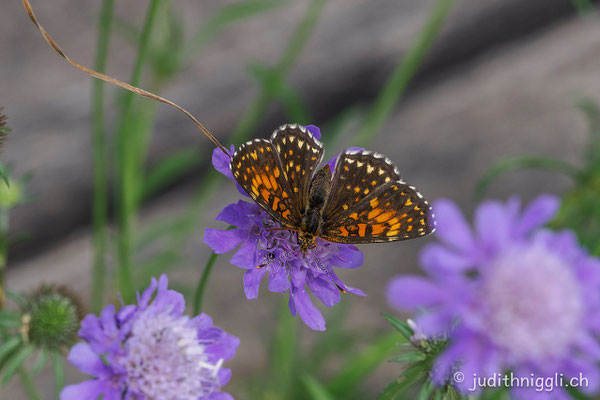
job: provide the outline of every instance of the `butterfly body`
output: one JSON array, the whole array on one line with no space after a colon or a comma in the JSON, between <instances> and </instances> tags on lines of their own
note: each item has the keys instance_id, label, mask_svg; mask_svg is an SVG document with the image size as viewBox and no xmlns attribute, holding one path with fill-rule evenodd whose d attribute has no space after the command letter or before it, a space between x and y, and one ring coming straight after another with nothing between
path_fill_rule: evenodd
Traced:
<instances>
[{"instance_id":1,"label":"butterfly body","mask_svg":"<svg viewBox=\"0 0 600 400\"><path fill-rule=\"evenodd\" d=\"M243 144L232 156L230 166L235 179L250 197L286 229L298 232L298 241L303 255L314 246L316 236L331 242L353 244L383 242L410 239L426 235L434 230L433 215L425 199L415 188L406 184L391 161L378 153L348 150L339 155L333 173L328 164L318 169L324 153L321 143L304 127L294 124L281 126L273 134L270 140L258 139Z\"/></svg>"}]
</instances>

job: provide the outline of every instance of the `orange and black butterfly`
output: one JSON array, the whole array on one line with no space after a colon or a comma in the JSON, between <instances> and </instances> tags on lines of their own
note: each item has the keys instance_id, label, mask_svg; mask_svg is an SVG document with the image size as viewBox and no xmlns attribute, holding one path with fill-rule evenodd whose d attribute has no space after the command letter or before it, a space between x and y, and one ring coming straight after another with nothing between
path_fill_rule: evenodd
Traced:
<instances>
[{"instance_id":1,"label":"orange and black butterfly","mask_svg":"<svg viewBox=\"0 0 600 400\"><path fill-rule=\"evenodd\" d=\"M285 229L298 232L298 240L303 254L315 245L315 236L335 243L357 244L406 240L423 236L435 230L434 216L427 202L417 190L403 181L397 169L389 159L378 153L348 150L338 156L333 174L328 164L319 168L324 152L321 144L304 126L293 124L280 126L269 139L255 139L244 144L232 155L230 167L235 179L250 197L276 220Z\"/></svg>"}]
</instances>

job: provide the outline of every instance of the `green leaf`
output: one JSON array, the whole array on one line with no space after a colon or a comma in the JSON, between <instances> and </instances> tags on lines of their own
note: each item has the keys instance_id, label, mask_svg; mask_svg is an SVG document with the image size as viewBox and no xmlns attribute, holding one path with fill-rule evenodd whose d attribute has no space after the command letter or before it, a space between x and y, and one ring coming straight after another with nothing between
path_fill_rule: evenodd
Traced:
<instances>
[{"instance_id":1,"label":"green leaf","mask_svg":"<svg viewBox=\"0 0 600 400\"><path fill-rule=\"evenodd\" d=\"M427 400L431 396L435 389L435 387L431 381L432 380L426 380L422 386L417 397L417 400Z\"/></svg>"},{"instance_id":2,"label":"green leaf","mask_svg":"<svg viewBox=\"0 0 600 400\"><path fill-rule=\"evenodd\" d=\"M409 342L414 333L407 323L387 313L382 312L381 314L389 323L393 325L396 330Z\"/></svg>"},{"instance_id":3,"label":"green leaf","mask_svg":"<svg viewBox=\"0 0 600 400\"><path fill-rule=\"evenodd\" d=\"M0 327L9 328L15 328L21 326L21 313L13 311L7 310L0 310Z\"/></svg>"},{"instance_id":4,"label":"green leaf","mask_svg":"<svg viewBox=\"0 0 600 400\"><path fill-rule=\"evenodd\" d=\"M9 188L10 186L8 172L5 166L1 163L0 164L0 176L6 184Z\"/></svg>"},{"instance_id":5,"label":"green leaf","mask_svg":"<svg viewBox=\"0 0 600 400\"><path fill-rule=\"evenodd\" d=\"M148 173L144 183L142 198L146 199L154 195L193 168L199 165L203 160L203 155L197 148L187 148L170 154L165 157L152 168Z\"/></svg>"},{"instance_id":6,"label":"green leaf","mask_svg":"<svg viewBox=\"0 0 600 400\"><path fill-rule=\"evenodd\" d=\"M21 336L13 336L4 342L0 347L0 371L6 362L17 350L22 343Z\"/></svg>"},{"instance_id":7,"label":"green leaf","mask_svg":"<svg viewBox=\"0 0 600 400\"><path fill-rule=\"evenodd\" d=\"M355 392L357 387L384 361L390 357L400 341L398 335L395 333L382 336L376 339L364 350L357 354L353 354L352 357L334 377L328 385L328 391L333 394L336 398L347 398L351 394Z\"/></svg>"},{"instance_id":8,"label":"green leaf","mask_svg":"<svg viewBox=\"0 0 600 400\"><path fill-rule=\"evenodd\" d=\"M18 371L18 370L23 364L31 355L35 351L34 347L30 345L26 345L19 350L7 361L4 369L4 373L1 384L5 386Z\"/></svg>"},{"instance_id":9,"label":"green leaf","mask_svg":"<svg viewBox=\"0 0 600 400\"><path fill-rule=\"evenodd\" d=\"M36 360L31 370L32 374L36 375L40 373L46 364L48 359L48 351L46 350L41 350L38 355Z\"/></svg>"},{"instance_id":10,"label":"green leaf","mask_svg":"<svg viewBox=\"0 0 600 400\"><path fill-rule=\"evenodd\" d=\"M417 366L409 368L398 378L387 385L377 397L377 400L404 400L411 397L408 392L411 391L418 381L426 377L427 371Z\"/></svg>"},{"instance_id":11,"label":"green leaf","mask_svg":"<svg viewBox=\"0 0 600 400\"><path fill-rule=\"evenodd\" d=\"M335 397L332 396L323 385L310 375L306 375L302 377L302 382L310 395L312 400L335 400Z\"/></svg>"},{"instance_id":12,"label":"green leaf","mask_svg":"<svg viewBox=\"0 0 600 400\"><path fill-rule=\"evenodd\" d=\"M407 363L414 362L423 361L427 358L426 357L423 353L416 351L410 351L397 356L396 356L388 361L392 362Z\"/></svg>"}]
</instances>

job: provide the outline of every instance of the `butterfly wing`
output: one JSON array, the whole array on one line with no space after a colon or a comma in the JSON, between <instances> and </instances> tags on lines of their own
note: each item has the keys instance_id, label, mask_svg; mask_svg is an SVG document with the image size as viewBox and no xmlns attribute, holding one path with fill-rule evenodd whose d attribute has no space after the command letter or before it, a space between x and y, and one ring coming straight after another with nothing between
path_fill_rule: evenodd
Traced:
<instances>
[{"instance_id":1,"label":"butterfly wing","mask_svg":"<svg viewBox=\"0 0 600 400\"><path fill-rule=\"evenodd\" d=\"M277 152L291 190L294 195L294 199L298 200L297 208L303 214L308 205L308 194L310 183L315 171L322 159L324 151L321 144L307 129L300 125L294 124L288 124L280 127L273 133L270 140Z\"/></svg>"},{"instance_id":2,"label":"butterfly wing","mask_svg":"<svg viewBox=\"0 0 600 400\"><path fill-rule=\"evenodd\" d=\"M433 215L427 202L417 190L403 182L397 170L389 160L378 154L364 151L347 151L340 156L336 164L332 185L323 213L319 236L327 241L354 244L405 240L423 236L433 231L434 227Z\"/></svg>"},{"instance_id":3,"label":"butterfly wing","mask_svg":"<svg viewBox=\"0 0 600 400\"><path fill-rule=\"evenodd\" d=\"M298 208L298 194L293 191L288 182L285 170L274 146L270 141L263 139L255 139L244 144L235 152L230 161L230 167L235 179L249 196L277 221L285 227L297 228L301 222L302 217Z\"/></svg>"}]
</instances>

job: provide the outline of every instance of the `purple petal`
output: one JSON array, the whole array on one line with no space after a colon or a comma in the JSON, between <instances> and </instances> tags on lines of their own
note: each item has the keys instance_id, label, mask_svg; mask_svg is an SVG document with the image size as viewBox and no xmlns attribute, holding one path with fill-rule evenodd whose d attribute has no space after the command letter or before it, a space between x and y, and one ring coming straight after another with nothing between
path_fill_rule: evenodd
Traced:
<instances>
[{"instance_id":1,"label":"purple petal","mask_svg":"<svg viewBox=\"0 0 600 400\"><path fill-rule=\"evenodd\" d=\"M303 127L305 128L318 140L320 140L321 136L321 132L319 128L317 126L313 125L307 125Z\"/></svg>"},{"instance_id":2,"label":"purple petal","mask_svg":"<svg viewBox=\"0 0 600 400\"><path fill-rule=\"evenodd\" d=\"M426 308L436 304L443 300L444 296L443 291L435 284L424 278L416 276L405 276L392 279L387 289L387 298L390 305L396 308L404 310L415 310L422 307Z\"/></svg>"},{"instance_id":3,"label":"purple petal","mask_svg":"<svg viewBox=\"0 0 600 400\"><path fill-rule=\"evenodd\" d=\"M322 301L325 306L330 307L336 304L340 301L340 292L338 288L329 281L326 281L320 278L316 278L308 281L308 285L312 292L318 299Z\"/></svg>"},{"instance_id":4,"label":"purple petal","mask_svg":"<svg viewBox=\"0 0 600 400\"><path fill-rule=\"evenodd\" d=\"M269 280L268 289L272 292L284 292L290 288L290 283L285 269L281 267L277 264L273 264L269 267Z\"/></svg>"},{"instance_id":5,"label":"purple petal","mask_svg":"<svg viewBox=\"0 0 600 400\"><path fill-rule=\"evenodd\" d=\"M309 295L304 288L294 288L291 293L291 297L294 302L294 307L304 322L311 328L315 330L324 331L325 329L325 320L320 312L312 303Z\"/></svg>"},{"instance_id":6,"label":"purple petal","mask_svg":"<svg viewBox=\"0 0 600 400\"><path fill-rule=\"evenodd\" d=\"M481 204L477 209L475 213L475 225L480 239L488 255L493 254L505 246L513 234L513 225L515 221L512 219L510 214L502 203L495 201L488 201Z\"/></svg>"},{"instance_id":7,"label":"purple petal","mask_svg":"<svg viewBox=\"0 0 600 400\"><path fill-rule=\"evenodd\" d=\"M432 204L436 214L437 228L437 236L443 241L449 245L457 249L467 253L472 253L476 250L474 237L470 228L456 204L450 200L446 199L439 199Z\"/></svg>"},{"instance_id":8,"label":"purple petal","mask_svg":"<svg viewBox=\"0 0 600 400\"><path fill-rule=\"evenodd\" d=\"M215 392L211 394L210 394L207 400L234 400L234 399L230 394L223 392Z\"/></svg>"},{"instance_id":9,"label":"purple petal","mask_svg":"<svg viewBox=\"0 0 600 400\"><path fill-rule=\"evenodd\" d=\"M224 175L229 179L234 180L234 178L230 168L230 162L231 158L227 155L219 148L214 148L212 156L212 164L216 170ZM231 145L230 149L232 156L235 151L235 146Z\"/></svg>"},{"instance_id":10,"label":"purple petal","mask_svg":"<svg viewBox=\"0 0 600 400\"><path fill-rule=\"evenodd\" d=\"M67 360L83 372L94 377L105 378L111 375L112 372L110 368L104 364L100 357L92 350L88 343L81 342L74 345L71 349L68 355Z\"/></svg>"},{"instance_id":11,"label":"purple petal","mask_svg":"<svg viewBox=\"0 0 600 400\"><path fill-rule=\"evenodd\" d=\"M215 253L220 254L228 252L236 248L244 240L239 229L226 230L222 230L210 228L206 228L203 240Z\"/></svg>"},{"instance_id":12,"label":"purple petal","mask_svg":"<svg viewBox=\"0 0 600 400\"><path fill-rule=\"evenodd\" d=\"M95 379L93 380L89 380L76 384L67 386L60 392L60 400L97 400L100 396L105 395L101 398L104 400L120 400L121 396L120 391L115 388L108 381Z\"/></svg>"},{"instance_id":13,"label":"purple petal","mask_svg":"<svg viewBox=\"0 0 600 400\"><path fill-rule=\"evenodd\" d=\"M335 257L331 259L330 264L343 268L354 268L358 267L362 265L364 260L364 255L359 249L352 245L338 245L338 253Z\"/></svg>"},{"instance_id":14,"label":"purple petal","mask_svg":"<svg viewBox=\"0 0 600 400\"><path fill-rule=\"evenodd\" d=\"M424 270L428 272L430 276L436 277L451 274L461 273L474 265L474 261L473 258L466 254L457 252L437 243L433 243L425 246L420 254L420 262Z\"/></svg>"},{"instance_id":15,"label":"purple petal","mask_svg":"<svg viewBox=\"0 0 600 400\"><path fill-rule=\"evenodd\" d=\"M241 214L239 211L239 205L242 201L237 202L239 203L233 203L228 205L220 211L214 220L225 222L236 227L246 228L251 222L250 218L246 215Z\"/></svg>"},{"instance_id":16,"label":"purple petal","mask_svg":"<svg viewBox=\"0 0 600 400\"><path fill-rule=\"evenodd\" d=\"M262 279L267 270L266 268L253 268L246 271L243 277L244 288L247 299L253 299L258 297L259 289Z\"/></svg>"},{"instance_id":17,"label":"purple petal","mask_svg":"<svg viewBox=\"0 0 600 400\"><path fill-rule=\"evenodd\" d=\"M523 212L521 217L515 229L515 234L519 236L526 235L532 230L545 224L551 220L556 213L560 205L560 200L558 197L551 195L540 195L530 203Z\"/></svg>"},{"instance_id":18,"label":"purple petal","mask_svg":"<svg viewBox=\"0 0 600 400\"><path fill-rule=\"evenodd\" d=\"M247 241L242 244L239 249L230 260L231 263L242 268L249 269L254 269L258 266L257 259L257 241Z\"/></svg>"}]
</instances>

